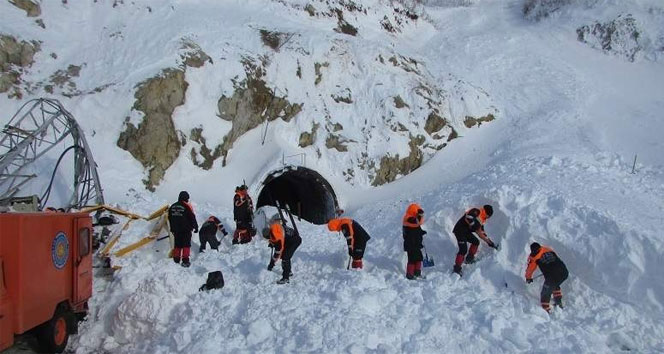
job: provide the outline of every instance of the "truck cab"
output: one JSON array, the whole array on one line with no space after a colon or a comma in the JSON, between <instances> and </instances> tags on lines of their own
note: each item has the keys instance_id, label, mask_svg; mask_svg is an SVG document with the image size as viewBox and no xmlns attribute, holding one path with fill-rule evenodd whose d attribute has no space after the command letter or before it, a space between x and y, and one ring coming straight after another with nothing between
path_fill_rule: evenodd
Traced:
<instances>
[{"instance_id":1,"label":"truck cab","mask_svg":"<svg viewBox=\"0 0 664 354\"><path fill-rule=\"evenodd\" d=\"M88 308L87 302L92 295L92 221L90 215L83 213L0 213L0 351L13 345L14 337L32 330L36 335L43 351L50 352L62 352L66 347L69 335L77 332L77 320L84 317Z\"/></svg>"}]
</instances>

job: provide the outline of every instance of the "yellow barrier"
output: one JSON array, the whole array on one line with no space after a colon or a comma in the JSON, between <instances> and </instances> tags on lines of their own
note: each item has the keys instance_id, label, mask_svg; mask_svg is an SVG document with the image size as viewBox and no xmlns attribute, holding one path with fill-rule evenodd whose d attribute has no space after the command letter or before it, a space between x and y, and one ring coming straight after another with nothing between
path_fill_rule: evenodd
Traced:
<instances>
[{"instance_id":1,"label":"yellow barrier","mask_svg":"<svg viewBox=\"0 0 664 354\"><path fill-rule=\"evenodd\" d=\"M169 205L165 205L151 214L147 217L145 217L117 208L107 205L98 205L96 206L82 209L81 212L89 213L100 210L104 210L112 212L116 214L122 215L127 217L131 219L143 219L149 221L160 216L169 209Z\"/></svg>"},{"instance_id":2,"label":"yellow barrier","mask_svg":"<svg viewBox=\"0 0 664 354\"><path fill-rule=\"evenodd\" d=\"M122 234L133 220L142 219L148 221L161 217L161 220L157 221L157 222L151 231L149 236L144 238L113 253L113 255L120 257L125 255L155 240L161 230L168 225L168 218L166 214L169 207L169 205L165 205L151 214L147 217L143 217L139 215L106 205L99 205L97 206L84 209L81 211L89 213L99 210L106 210L129 218L125 224L110 238L110 240L98 254L102 257L108 257L112 248L115 246ZM173 251L169 251L169 258L171 253ZM169 230L169 236L171 236Z\"/></svg>"},{"instance_id":3,"label":"yellow barrier","mask_svg":"<svg viewBox=\"0 0 664 354\"><path fill-rule=\"evenodd\" d=\"M116 233L111 237L109 242L105 245L103 249L100 250L98 254L103 257L109 256L108 255L110 251L117 242L123 231L127 229L129 225L134 219L129 219L121 228L117 229Z\"/></svg>"}]
</instances>

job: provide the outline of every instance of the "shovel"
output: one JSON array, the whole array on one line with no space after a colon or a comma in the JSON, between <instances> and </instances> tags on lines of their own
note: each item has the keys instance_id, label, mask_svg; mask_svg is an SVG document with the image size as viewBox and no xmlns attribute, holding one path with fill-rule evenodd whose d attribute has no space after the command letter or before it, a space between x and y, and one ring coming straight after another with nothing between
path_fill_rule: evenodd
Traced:
<instances>
[{"instance_id":1,"label":"shovel","mask_svg":"<svg viewBox=\"0 0 664 354\"><path fill-rule=\"evenodd\" d=\"M433 258L431 258L429 257L427 251L426 253L426 248L424 248L425 252L425 256L422 262L422 266L425 267L433 267L435 264Z\"/></svg>"}]
</instances>

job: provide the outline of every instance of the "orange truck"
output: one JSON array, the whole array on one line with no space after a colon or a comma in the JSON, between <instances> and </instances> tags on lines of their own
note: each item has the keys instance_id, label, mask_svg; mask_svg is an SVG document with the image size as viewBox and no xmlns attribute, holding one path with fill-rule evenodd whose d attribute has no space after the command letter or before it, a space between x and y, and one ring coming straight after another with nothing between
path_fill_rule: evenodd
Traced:
<instances>
[{"instance_id":1,"label":"orange truck","mask_svg":"<svg viewBox=\"0 0 664 354\"><path fill-rule=\"evenodd\" d=\"M87 301L92 295L92 218L86 213L2 213L0 217L0 351L13 345L14 336L32 331L45 352L61 352L65 349L70 334L77 333L78 321L84 317L88 308Z\"/></svg>"}]
</instances>

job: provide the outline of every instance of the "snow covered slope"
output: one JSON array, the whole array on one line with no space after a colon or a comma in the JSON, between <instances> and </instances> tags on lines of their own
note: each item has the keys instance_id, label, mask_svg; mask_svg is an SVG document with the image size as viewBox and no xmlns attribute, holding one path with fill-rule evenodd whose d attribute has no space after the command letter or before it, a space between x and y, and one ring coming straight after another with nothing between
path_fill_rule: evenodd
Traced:
<instances>
[{"instance_id":1,"label":"snow covered slope","mask_svg":"<svg viewBox=\"0 0 664 354\"><path fill-rule=\"evenodd\" d=\"M364 271L347 271L344 239L320 226L301 223L304 242L293 258L294 276L287 287L273 284L280 276L265 270L270 252L262 240L234 248L226 238L219 253L194 254L191 269L180 268L164 256L167 246L160 241L125 258L112 259L123 268L110 279L98 278L90 315L70 347L77 353L276 352L378 352L382 353L515 352L664 352L664 276L659 270L664 248L660 230L664 206L663 110L664 66L655 51L634 61L598 50L578 40L577 29L587 24L609 22L624 13L630 13L655 43L664 25L661 1L591 1L556 11L538 21L523 17L523 0L436 1L421 11L425 28L408 28L394 40L398 52L411 53L426 62L430 78L443 82L451 75L482 89L500 113L500 119L464 133L410 175L375 189L348 185L334 171L353 165L343 158L309 165L330 179L348 215L361 222L373 237L367 247ZM110 186L113 202L145 215L172 200L184 184L190 191L200 220L214 212L230 227L232 219L228 196L220 191L213 199L204 194L237 184L240 176L262 173L230 160L233 174L193 169L186 159L177 160L154 195L141 190L142 168L127 154L102 167L103 174L117 182ZM540 278L529 286L523 281L528 245L532 240L552 246L569 267L571 276L562 286L566 308L547 315L539 306ZM481 245L478 264L466 266L463 279L450 274L457 247L450 230L467 206L492 203L497 211L486 227L489 235L503 245L499 253ZM400 219L409 201L419 201L426 211L425 244L436 265L425 269L426 280L405 280ZM132 96L106 90L98 94L70 99L78 117L132 105ZM183 111L199 116L212 116L218 95L199 89L189 92ZM115 137L120 127L109 121L93 141L96 155L116 156ZM226 3L238 9L265 7L270 11L307 5L305 1ZM207 293L197 292L209 271L222 269L227 287ZM236 145L233 156L248 157L262 137L257 128ZM254 162L269 171L285 145L275 139L263 149L272 149ZM120 247L142 238L152 225L138 223L121 240ZM190 74L198 84L217 72L204 67ZM287 123L275 121L275 137L294 135ZM354 92L377 79L358 76L352 83ZM213 1L198 1L192 11L209 10ZM108 61L135 61L124 55L108 55ZM2 98L1 107L11 110L15 103ZM631 171L635 153L639 155L634 175ZM370 25L358 20L360 33ZM166 11L153 3L152 12ZM90 88L103 83L90 80ZM281 80L276 70L271 80ZM134 92L127 82L124 91ZM205 41L199 45L209 53Z\"/></svg>"}]
</instances>

